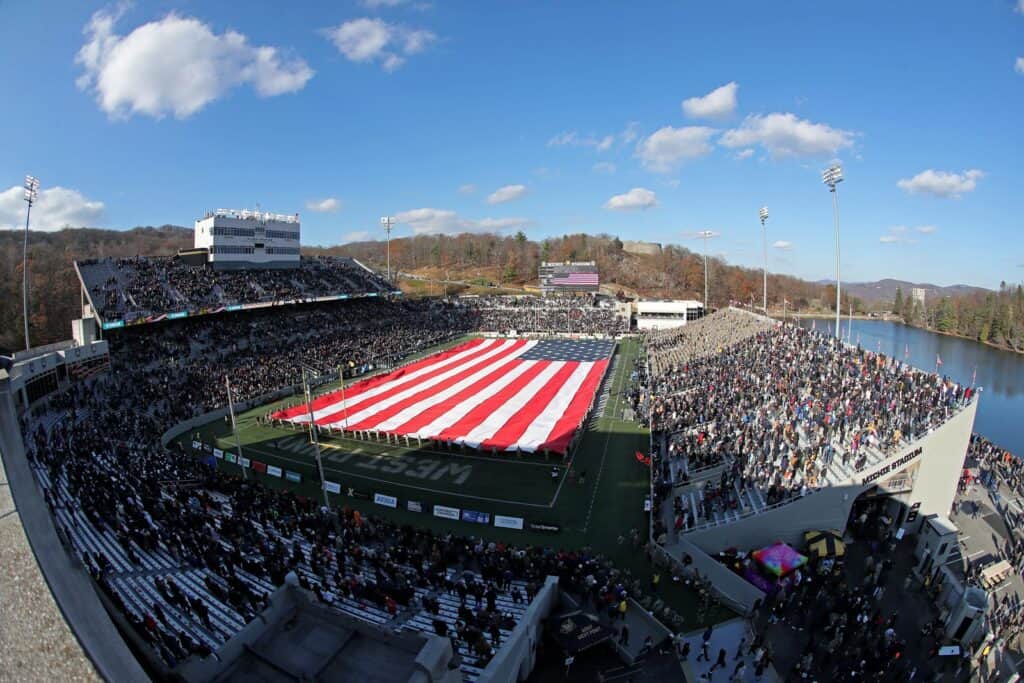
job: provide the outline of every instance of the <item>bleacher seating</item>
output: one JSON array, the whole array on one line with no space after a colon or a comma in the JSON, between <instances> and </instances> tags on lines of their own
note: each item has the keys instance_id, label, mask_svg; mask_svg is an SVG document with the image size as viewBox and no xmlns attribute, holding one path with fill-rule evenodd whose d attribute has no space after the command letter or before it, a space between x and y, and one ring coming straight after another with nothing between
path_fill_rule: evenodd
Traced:
<instances>
[{"instance_id":1,"label":"bleacher seating","mask_svg":"<svg viewBox=\"0 0 1024 683\"><path fill-rule=\"evenodd\" d=\"M298 268L290 269L218 270L188 265L176 257L141 257L90 259L77 262L83 286L88 292L98 312L104 319L135 318L141 316L159 316L178 311L191 311L242 304L304 300L341 295L383 294L392 290L387 282L352 259L343 257L303 257Z\"/></svg>"}]
</instances>

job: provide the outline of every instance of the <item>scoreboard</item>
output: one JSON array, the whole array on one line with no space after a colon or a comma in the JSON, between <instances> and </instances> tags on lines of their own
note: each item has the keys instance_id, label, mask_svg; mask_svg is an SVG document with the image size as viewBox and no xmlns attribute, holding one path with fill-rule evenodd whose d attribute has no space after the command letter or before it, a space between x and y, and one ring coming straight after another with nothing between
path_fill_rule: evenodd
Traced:
<instances>
[{"instance_id":1,"label":"scoreboard","mask_svg":"<svg viewBox=\"0 0 1024 683\"><path fill-rule=\"evenodd\" d=\"M547 294L590 292L596 293L599 288L599 277L596 262L590 261L586 262L542 262L539 267L539 274L540 286L542 293Z\"/></svg>"}]
</instances>

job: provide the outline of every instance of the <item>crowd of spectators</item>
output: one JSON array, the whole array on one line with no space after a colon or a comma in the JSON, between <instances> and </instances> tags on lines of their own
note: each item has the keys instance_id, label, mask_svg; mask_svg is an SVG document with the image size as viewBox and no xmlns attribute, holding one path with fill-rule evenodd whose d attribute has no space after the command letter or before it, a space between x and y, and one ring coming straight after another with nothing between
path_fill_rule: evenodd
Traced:
<instances>
[{"instance_id":1,"label":"crowd of spectators","mask_svg":"<svg viewBox=\"0 0 1024 683\"><path fill-rule=\"evenodd\" d=\"M655 464L663 480L658 488L663 496L698 468L724 465L718 481L705 486L699 511L679 509L682 528L708 517L710 512L735 509L747 489L758 489L767 506L823 487L834 458L842 463L841 472L859 471L868 463L868 450L885 454L937 427L972 396L973 390L937 375L921 372L899 361L797 326L771 323L744 312L725 310L702 319L694 332L673 334L676 345L667 344L663 332L651 336L663 363L651 369L649 396L634 401L638 410L646 410L653 431L665 444L664 457Z\"/></svg>"},{"instance_id":2,"label":"crowd of spectators","mask_svg":"<svg viewBox=\"0 0 1024 683\"><path fill-rule=\"evenodd\" d=\"M994 444L979 434L973 434L968 451L968 467L977 469L977 477L973 481L985 487L996 500L1008 533L1003 542L997 544L998 558L1008 561L1018 576L1024 575L1024 511L1021 507L1024 502L1024 461L1007 450ZM989 613L991 629L996 635L1009 641L1024 633L1024 610L1018 594L1007 591L1001 595L993 593L995 599ZM981 565L969 562L968 579L974 583L980 584ZM965 477L960 484L960 493L964 493L970 484Z\"/></svg>"},{"instance_id":3,"label":"crowd of spectators","mask_svg":"<svg viewBox=\"0 0 1024 683\"><path fill-rule=\"evenodd\" d=\"M841 562L812 554L809 563L794 573L779 591L769 593L755 612L753 622L756 636L749 649L754 653L759 647L772 656L773 643L795 638L798 649L790 653L785 669L779 667L779 674L786 680L854 681L881 680L902 681L930 679L924 667L935 662L938 648L946 643L941 629L918 632L912 625L919 615L901 615L890 596L897 592L918 589L920 585L908 578L900 579L897 573L894 553L897 543L891 520L884 512L884 504L864 508L851 526L850 533L870 548L865 565L858 564L856 572ZM915 642L907 643L910 630L914 632Z\"/></svg>"},{"instance_id":4,"label":"crowd of spectators","mask_svg":"<svg viewBox=\"0 0 1024 683\"><path fill-rule=\"evenodd\" d=\"M193 311L205 308L247 303L305 300L343 294L355 295L391 291L386 282L351 259L338 257L303 257L296 269L215 270L207 266L193 266L178 257L138 257L82 260L77 264L102 318L131 317L135 315L156 315L185 310Z\"/></svg>"},{"instance_id":5,"label":"crowd of spectators","mask_svg":"<svg viewBox=\"0 0 1024 683\"><path fill-rule=\"evenodd\" d=\"M307 305L203 317L126 329L110 336L112 370L53 396L44 418L24 421L25 440L52 513L68 539L107 538L110 545L72 545L107 597L170 667L194 655L205 657L229 636L230 625L249 622L265 605L270 589L289 581L310 589L327 605L353 599L399 620L413 613L430 615L435 632L445 636L478 667L486 664L511 623L494 596L525 606L548 575L559 575L563 587L597 604L616 605L628 596L643 599L673 624L682 621L664 602L643 595L642 583L586 549L576 552L489 542L452 533L438 534L363 515L351 509L330 510L287 491L269 489L208 466L190 454L160 447L159 436L174 424L226 403L223 378L230 377L235 400L253 399L298 381L303 364L327 373L342 365L350 373L373 368L476 328L480 310L443 302L372 299ZM454 626L437 616L439 595L456 595L460 604ZM127 581L150 581L160 599L130 592ZM152 565L159 556L171 564L153 575ZM202 589L185 577L194 571L202 574Z\"/></svg>"},{"instance_id":6,"label":"crowd of spectators","mask_svg":"<svg viewBox=\"0 0 1024 683\"><path fill-rule=\"evenodd\" d=\"M457 305L471 315L478 329L506 334L511 332L524 333L547 332L614 336L628 332L630 323L629 315L606 305L595 297L582 297L490 296L484 297L468 296L455 299Z\"/></svg>"},{"instance_id":7,"label":"crowd of spectators","mask_svg":"<svg viewBox=\"0 0 1024 683\"><path fill-rule=\"evenodd\" d=\"M657 375L673 372L689 363L715 354L760 332L769 330L773 325L771 321L761 316L753 315L731 308L727 308L679 327L646 332L644 341L651 373Z\"/></svg>"}]
</instances>

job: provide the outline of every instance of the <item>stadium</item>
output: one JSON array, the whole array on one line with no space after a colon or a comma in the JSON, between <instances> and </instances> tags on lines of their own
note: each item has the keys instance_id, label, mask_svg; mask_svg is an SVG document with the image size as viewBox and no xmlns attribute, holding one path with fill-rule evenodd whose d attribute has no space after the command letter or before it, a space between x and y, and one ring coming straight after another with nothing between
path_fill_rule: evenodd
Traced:
<instances>
[{"instance_id":1,"label":"stadium","mask_svg":"<svg viewBox=\"0 0 1024 683\"><path fill-rule=\"evenodd\" d=\"M217 210L196 222L196 248L175 256L79 261L82 313L66 342L17 353L3 371L4 466L29 542L61 614L97 673L109 680L364 680L368 681L681 680L689 671L685 649L711 624L741 625L790 587L795 569L827 577L837 565L828 552L810 556L808 534L832 533L831 547L876 526L884 543L940 527L954 502L977 406L974 389L834 338L737 307L695 314L696 302L660 306L657 329L636 331L631 308L602 298L594 263L542 264L543 295L406 298L382 274L352 258L309 258L266 240L298 241L298 220L256 212ZM949 635L966 646L978 642L986 619L973 594L958 593L944 581ZM892 676L898 641L865 659L864 670ZM767 659L741 647L737 655L777 677Z\"/></svg>"}]
</instances>

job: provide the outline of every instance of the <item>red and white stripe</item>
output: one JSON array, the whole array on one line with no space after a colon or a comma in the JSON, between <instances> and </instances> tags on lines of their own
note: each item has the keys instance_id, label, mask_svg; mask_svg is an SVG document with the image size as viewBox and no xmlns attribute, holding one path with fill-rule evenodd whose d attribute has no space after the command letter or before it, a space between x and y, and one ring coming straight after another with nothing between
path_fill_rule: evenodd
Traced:
<instances>
[{"instance_id":1,"label":"red and white stripe","mask_svg":"<svg viewBox=\"0 0 1024 683\"><path fill-rule=\"evenodd\" d=\"M346 389L344 399L338 390L314 400L313 413L317 425L398 434L424 439L435 439L484 449L533 451L546 450L564 453L590 406L608 363L606 359L596 362L525 360L519 359L538 343L532 340L475 340L382 376L362 381ZM309 423L308 407L301 405L275 413L273 417L297 423Z\"/></svg>"}]
</instances>

